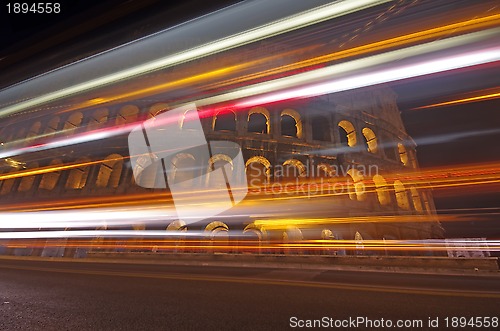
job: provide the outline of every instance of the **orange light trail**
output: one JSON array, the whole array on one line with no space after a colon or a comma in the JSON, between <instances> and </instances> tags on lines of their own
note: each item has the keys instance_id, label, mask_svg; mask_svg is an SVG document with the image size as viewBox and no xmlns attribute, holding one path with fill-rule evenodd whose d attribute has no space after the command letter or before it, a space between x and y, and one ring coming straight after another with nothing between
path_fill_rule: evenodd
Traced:
<instances>
[{"instance_id":1,"label":"orange light trail","mask_svg":"<svg viewBox=\"0 0 500 331\"><path fill-rule=\"evenodd\" d=\"M496 163L468 166L438 168L429 170L384 175L385 179L390 183L396 180L401 180L406 187L437 189L442 188L479 186L484 185L494 185L500 183L500 164ZM298 199L308 199L312 197L326 197L347 195L354 193L354 187L340 177L318 182L312 180L296 183L286 183L278 190L273 189L272 185L250 188L249 200L259 202ZM60 208L77 208L99 206L137 205L138 201L148 200L163 203L170 201L171 197L165 192L164 193L124 195L119 197L99 198L91 198L87 197L74 199L64 202L57 203L53 201L47 206L22 203L23 210L34 208L36 210L52 210ZM101 160L54 166L50 166L8 174L0 175L0 181L10 179L43 174L51 172L73 169L102 163L113 159ZM372 180L366 179L362 181L365 193L377 193L377 188ZM196 198L197 191L193 191L186 198L188 202L190 197ZM5 210L18 210L15 205L5 206ZM342 188L341 192L334 192L335 187ZM388 186L385 191L394 191L394 189ZM216 195L218 190L211 190Z\"/></svg>"},{"instance_id":2,"label":"orange light trail","mask_svg":"<svg viewBox=\"0 0 500 331\"><path fill-rule=\"evenodd\" d=\"M239 83L253 79L260 78L264 76L300 69L306 67L325 63L387 49L433 38L439 38L447 36L453 32L460 33L476 29L499 25L500 23L500 14L498 14L456 23L413 33L360 46L338 52L317 57L292 64L241 77L224 82L214 84L207 88L214 88Z\"/></svg>"},{"instance_id":3,"label":"orange light trail","mask_svg":"<svg viewBox=\"0 0 500 331\"><path fill-rule=\"evenodd\" d=\"M440 38L454 34L458 34L478 29L500 25L500 14L497 14L455 23L384 40L325 55L320 56L276 68L270 69L228 80L202 86L200 90L214 89L230 85L281 73L304 68L338 60L405 45L433 38ZM267 57L260 59L227 67L180 79L173 81L135 90L130 92L104 97L95 98L75 105L66 107L63 112L94 106L101 105L114 101L129 99L132 97L142 97L158 93L163 93L170 89L201 82L205 80L223 76L229 74L236 74L244 69L255 67L259 64L268 62L274 59L279 58L293 54L297 54L312 49L319 47L317 46L311 46L309 47L300 49Z\"/></svg>"},{"instance_id":4,"label":"orange light trail","mask_svg":"<svg viewBox=\"0 0 500 331\"><path fill-rule=\"evenodd\" d=\"M466 103L470 103L479 101L483 101L495 99L500 98L500 92L495 92L497 93L491 93L475 96L464 98L457 99L439 103L413 108L413 110L424 109L439 107L454 105Z\"/></svg>"},{"instance_id":5,"label":"orange light trail","mask_svg":"<svg viewBox=\"0 0 500 331\"><path fill-rule=\"evenodd\" d=\"M366 240L362 241L337 239L333 240L303 240L299 242L284 242L276 240L268 240L262 242L245 239L240 239L237 245L223 238L191 240L193 239L179 239L175 240L167 239L153 239L149 240L141 239L107 238L85 240L77 239L16 240L4 245L10 248L44 248L48 247L85 248L96 254L110 252L111 254L115 250L138 250L159 253L167 253L171 252L182 253L212 253L217 252L234 253L243 252L281 254L285 253L304 253L308 251L328 251L332 252L347 251L369 252L382 251L424 251L447 252L450 248L468 252L481 251L500 251L500 242L496 240L479 243L483 246L468 245L465 241L461 247L448 246L443 240L426 241L422 240Z\"/></svg>"}]
</instances>

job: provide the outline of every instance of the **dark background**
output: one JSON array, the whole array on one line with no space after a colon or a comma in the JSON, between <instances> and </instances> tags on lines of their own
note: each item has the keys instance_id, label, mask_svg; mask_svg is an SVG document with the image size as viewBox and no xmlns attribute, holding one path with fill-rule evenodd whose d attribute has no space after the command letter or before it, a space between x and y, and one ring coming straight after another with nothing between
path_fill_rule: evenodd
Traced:
<instances>
[{"instance_id":1,"label":"dark background","mask_svg":"<svg viewBox=\"0 0 500 331\"><path fill-rule=\"evenodd\" d=\"M160 29L170 27L209 12L225 7L239 1L184 1L174 2L155 0L109 0L105 1L83 0L60 1L62 10L60 14L8 14L6 4L10 1L1 1L0 15L0 88L43 72L52 67L63 65L152 33ZM417 110L413 108L451 99L458 93L499 86L500 71L498 64L434 76L404 81L390 85L399 94L399 105L407 131L417 143L418 160L421 167L426 168L492 162L498 162L500 155L500 99L443 107ZM462 209L496 208L493 212L500 212L500 195L494 190L469 195L465 189L455 190L434 190L435 203L438 211L460 213ZM500 228L497 222L499 217L494 213L485 213L473 221L454 223L444 223L447 237L477 237L500 238Z\"/></svg>"}]
</instances>

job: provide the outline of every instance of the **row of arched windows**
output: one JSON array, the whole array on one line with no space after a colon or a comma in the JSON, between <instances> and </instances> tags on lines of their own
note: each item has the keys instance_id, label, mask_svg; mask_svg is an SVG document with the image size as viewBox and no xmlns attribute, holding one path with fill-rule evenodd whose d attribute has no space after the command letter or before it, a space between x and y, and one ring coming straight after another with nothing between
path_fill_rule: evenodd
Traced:
<instances>
[{"instance_id":1,"label":"row of arched windows","mask_svg":"<svg viewBox=\"0 0 500 331\"><path fill-rule=\"evenodd\" d=\"M90 130L99 128L113 120L113 124L118 126L139 121L140 109L134 105L127 105L120 108L113 116L107 108L100 108L93 111L87 116L77 110L65 118L57 115L44 124L40 121L31 124L28 128L5 130L0 140L7 142L22 139L28 139L40 136L49 136L61 131L67 134L74 130L83 126ZM284 109L280 114L280 132L282 136L300 139L303 137L303 125L301 115L293 109ZM253 133L270 134L272 129L269 111L263 107L253 107L248 111L247 122L247 131ZM332 137L328 118L320 115L312 115L310 119L312 131L312 139L318 141L331 141ZM354 125L349 120L340 120L338 126L341 145L348 147L354 147L358 145L359 141ZM217 114L213 117L212 127L213 131L236 131L236 114L232 111L225 111ZM409 157L406 147L401 143L397 143L397 154L390 143L383 149L387 157L401 162L405 165L409 164ZM361 131L367 151L374 154L379 153L379 139L373 130L365 126ZM159 103L150 107L147 115L148 119L155 116L168 108L167 104ZM383 137L386 141L390 142L389 138Z\"/></svg>"},{"instance_id":2,"label":"row of arched windows","mask_svg":"<svg viewBox=\"0 0 500 331\"><path fill-rule=\"evenodd\" d=\"M428 202L424 194L424 205L422 201L420 194L416 188L412 186L408 190L400 180L395 180L390 186L382 175L377 174L372 178L374 189L376 193L378 202L382 205L389 205L392 201L390 192L393 191L398 207L404 210L411 210L410 200L415 211L420 212L424 212L424 206L426 210L429 210ZM350 169L348 173L353 183L353 189L350 191L349 196L351 200L364 201L369 190L366 189L365 180L361 173L355 169Z\"/></svg>"},{"instance_id":3,"label":"row of arched windows","mask_svg":"<svg viewBox=\"0 0 500 331\"><path fill-rule=\"evenodd\" d=\"M88 130L92 130L100 128L107 124L118 126L136 122L140 119L140 109L134 105L128 105L121 107L115 114L106 108L100 108L85 114L79 111L76 111L67 116L55 116L51 118L46 122L40 120L33 123L26 128L6 129L1 132L1 142L8 142L23 139L28 139L42 136L50 136L56 133L61 132L69 134L76 129L84 127ZM167 104L156 104L149 108L147 118L153 117L160 112L167 109Z\"/></svg>"},{"instance_id":4,"label":"row of arched windows","mask_svg":"<svg viewBox=\"0 0 500 331\"><path fill-rule=\"evenodd\" d=\"M261 186L271 183L271 177L277 180L285 182L309 176L306 166L299 160L291 158L283 162L278 173L271 174L272 168L270 161L262 156L253 156L245 162L247 180L250 187ZM390 191L394 191L397 206L404 210L410 210L410 198L417 213L423 211L423 205L419 193L415 187L410 187L409 192L401 181L397 180L390 187L384 177L378 174L373 177L371 185L376 193L380 205L388 205L392 202ZM186 153L180 153L172 161L174 171L170 175L172 180L179 183L183 182L187 184L188 180L200 176L194 171L197 167L197 162L193 155ZM365 183L365 178L359 170L351 168L347 173L349 189L348 193L351 200L365 201L368 193ZM228 176L233 176L233 169L232 160L229 156L222 154L215 154L208 162L208 170L212 171L216 168L222 168L225 164L230 164ZM318 163L311 177L322 178L331 178L336 175L334 167L326 163ZM207 177L207 186L214 188L226 188L225 178L218 176L214 174ZM158 171L150 169L141 175L151 177L138 179L154 182Z\"/></svg>"},{"instance_id":5,"label":"row of arched windows","mask_svg":"<svg viewBox=\"0 0 500 331\"><path fill-rule=\"evenodd\" d=\"M298 138L302 138L303 134L303 126L300 114L292 109L284 109L280 115L280 131L282 136ZM248 113L248 132L263 134L269 134L271 129L269 111L262 107L253 107ZM328 119L323 116L313 116L311 119L312 133L312 139L320 141L331 141L331 132ZM353 124L349 121L345 120L341 120L338 124L340 140L341 144L347 147L354 147L358 145L358 140L356 130ZM225 111L214 116L212 127L214 131L236 131L236 114L231 111ZM370 153L375 154L379 153L379 145L378 138L374 131L368 127L364 127L361 131L366 149ZM401 143L397 143L398 155L394 152L392 144L388 143L384 150L385 155L393 160L402 162L404 165L408 165L409 161L408 154L405 146Z\"/></svg>"},{"instance_id":6,"label":"row of arched windows","mask_svg":"<svg viewBox=\"0 0 500 331\"><path fill-rule=\"evenodd\" d=\"M123 157L118 154L113 154L100 161L91 162L88 158L79 159L73 164L65 164L59 159L52 160L48 166L40 168L38 163L34 162L27 165L27 172L37 169L42 171L41 178L37 181L37 175L29 175L7 179L0 181L0 195L5 195L12 192L17 179L19 181L16 192L25 192L35 189L50 191L59 185L68 190L74 190L83 189L89 182L91 168L97 169L97 173L93 177L93 187L102 188L117 188L121 182L123 171ZM390 192L393 191L395 200L399 208L406 210L411 210L410 200L416 212L421 212L429 207L425 195L422 202L421 196L415 187L406 188L404 184L396 179L390 186L382 175L374 175L371 181L367 181L359 170L352 168L347 173L349 190L348 194L351 200L365 201L369 190L365 187L371 185L380 205L390 205L392 201ZM262 156L253 156L245 162L247 180L250 187L261 186L271 183L271 176L285 182L294 179L308 176L306 167L301 161L292 158L283 162L281 169L282 173L271 174L272 166L268 159ZM188 153L180 153L172 159L172 170L169 174L171 180L175 183L188 184L189 180L200 176L196 172L199 168L195 157ZM225 189L227 180L221 172L210 172L217 168L221 168L229 164L227 176L234 176L233 171L232 159L228 156L223 154L216 154L208 160L208 169L207 185L212 188ZM319 163L316 167L314 177L323 178L330 178L336 176L334 167L325 163ZM153 183L158 180L156 177L160 172L151 165L143 171L135 181L142 182L146 181ZM157 162L157 167L161 164Z\"/></svg>"},{"instance_id":7,"label":"row of arched windows","mask_svg":"<svg viewBox=\"0 0 500 331\"><path fill-rule=\"evenodd\" d=\"M79 159L74 163L69 165L64 163L59 159L53 159L47 167L40 168L38 163L34 162L27 165L27 171L38 170L42 173L39 182L36 181L37 175L20 176L19 178L11 178L0 181L0 195L6 195L12 192L16 182L18 180L17 192L26 192L35 189L50 191L54 190L58 185L70 190L83 189L85 186L90 184L88 180L90 171L94 164L98 164L98 171L95 179L94 186L98 188L117 188L121 180L123 165L123 157L118 154L112 154L100 162L92 162L86 158Z\"/></svg>"},{"instance_id":8,"label":"row of arched windows","mask_svg":"<svg viewBox=\"0 0 500 331\"><path fill-rule=\"evenodd\" d=\"M265 107L255 107L249 110L247 120L248 126L247 131L252 133L267 134L271 133L270 113ZM292 109L284 109L280 115L280 131L282 136L298 138L302 138L302 121L299 113ZM236 131L236 114L232 111L225 111L217 114L213 117L212 129L215 131Z\"/></svg>"}]
</instances>

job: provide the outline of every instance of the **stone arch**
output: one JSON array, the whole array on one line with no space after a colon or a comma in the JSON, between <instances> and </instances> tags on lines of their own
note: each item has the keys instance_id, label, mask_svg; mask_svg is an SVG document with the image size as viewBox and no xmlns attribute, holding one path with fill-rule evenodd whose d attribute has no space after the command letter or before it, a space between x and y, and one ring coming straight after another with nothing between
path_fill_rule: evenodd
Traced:
<instances>
[{"instance_id":1,"label":"stone arch","mask_svg":"<svg viewBox=\"0 0 500 331\"><path fill-rule=\"evenodd\" d=\"M42 125L40 121L36 121L36 122L32 124L26 136L26 138L33 138L39 135L40 134Z\"/></svg>"},{"instance_id":2,"label":"stone arch","mask_svg":"<svg viewBox=\"0 0 500 331\"><path fill-rule=\"evenodd\" d=\"M109 112L107 108L101 108L97 109L90 115L89 120L87 126L90 129L95 129L104 126L107 121L109 117Z\"/></svg>"},{"instance_id":3,"label":"stone arch","mask_svg":"<svg viewBox=\"0 0 500 331\"><path fill-rule=\"evenodd\" d=\"M65 184L65 189L81 189L85 187L88 178L90 167L88 164L91 161L87 158L81 158L74 163L79 164L79 166L70 170L68 177Z\"/></svg>"},{"instance_id":4,"label":"stone arch","mask_svg":"<svg viewBox=\"0 0 500 331\"><path fill-rule=\"evenodd\" d=\"M192 154L188 153L178 153L173 157L171 162L172 166L171 170L169 172L170 180L182 187L187 187L192 179L195 178L196 160Z\"/></svg>"},{"instance_id":5,"label":"stone arch","mask_svg":"<svg viewBox=\"0 0 500 331\"><path fill-rule=\"evenodd\" d=\"M257 239L259 240L259 242L267 240L269 237L269 235L267 231L262 225L258 225L254 223L250 223L244 228L243 233L246 234L254 234Z\"/></svg>"},{"instance_id":6,"label":"stone arch","mask_svg":"<svg viewBox=\"0 0 500 331\"><path fill-rule=\"evenodd\" d=\"M409 164L409 159L406 147L403 144L399 143L398 144L398 150L399 156L401 163L406 166Z\"/></svg>"},{"instance_id":7,"label":"stone arch","mask_svg":"<svg viewBox=\"0 0 500 331\"><path fill-rule=\"evenodd\" d=\"M373 130L369 128L366 127L362 129L362 133L365 139L365 140L367 147L368 152L373 153L377 153L378 149L378 145L377 138Z\"/></svg>"},{"instance_id":8,"label":"stone arch","mask_svg":"<svg viewBox=\"0 0 500 331\"><path fill-rule=\"evenodd\" d=\"M166 227L166 231L171 232L176 232L181 233L183 234L187 232L187 224L182 220L174 220ZM172 239L174 240L168 239L168 240L173 246L173 252L180 252L184 251L182 246L184 242L185 236L183 235L174 235L176 236ZM158 247L156 246L157 247L153 247L153 252L158 251Z\"/></svg>"},{"instance_id":9,"label":"stone arch","mask_svg":"<svg viewBox=\"0 0 500 331\"><path fill-rule=\"evenodd\" d=\"M398 206L402 209L407 210L409 209L409 203L408 199L407 192L404 185L401 181L397 180L394 183L394 188L397 202Z\"/></svg>"},{"instance_id":10,"label":"stone arch","mask_svg":"<svg viewBox=\"0 0 500 331\"><path fill-rule=\"evenodd\" d=\"M30 190L33 186L34 180L35 182L36 175L29 175L31 176L26 176L22 177L20 183L18 187L18 192L25 192ZM39 166L38 162L33 162L28 165L27 168L28 169L32 170L38 168Z\"/></svg>"},{"instance_id":11,"label":"stone arch","mask_svg":"<svg viewBox=\"0 0 500 331\"><path fill-rule=\"evenodd\" d=\"M302 231L298 228L294 226L288 226L282 233L282 242L283 240L284 248L283 253L288 254L300 254L301 252L300 250L296 249L291 250L286 244L298 242L303 240L303 235Z\"/></svg>"},{"instance_id":12,"label":"stone arch","mask_svg":"<svg viewBox=\"0 0 500 331\"><path fill-rule=\"evenodd\" d=\"M283 231L282 236L284 242L296 241L300 241L303 240L303 235L302 231L298 228L293 226L289 226Z\"/></svg>"},{"instance_id":13,"label":"stone arch","mask_svg":"<svg viewBox=\"0 0 500 331\"><path fill-rule=\"evenodd\" d=\"M324 240L328 240L335 239L335 237L333 233L330 229L323 229L321 233L321 239Z\"/></svg>"},{"instance_id":14,"label":"stone arch","mask_svg":"<svg viewBox=\"0 0 500 331\"><path fill-rule=\"evenodd\" d=\"M304 164L300 161L296 159L289 159L284 162L283 163L283 172L282 177L286 180L293 180L296 178L301 177L305 177L306 175L306 168Z\"/></svg>"},{"instance_id":15,"label":"stone arch","mask_svg":"<svg viewBox=\"0 0 500 331\"><path fill-rule=\"evenodd\" d=\"M39 189L52 190L55 188L59 180L61 172L61 170L57 170L53 171L47 172L43 174L39 185ZM50 162L49 166L51 166L55 168L57 168L63 165L62 161L59 159L55 159Z\"/></svg>"},{"instance_id":16,"label":"stone arch","mask_svg":"<svg viewBox=\"0 0 500 331\"><path fill-rule=\"evenodd\" d=\"M163 186L165 185L164 177L159 178L158 174L162 174L162 164L159 158L154 153L149 155L142 155L138 157L133 170L135 183L140 186L144 188L156 188L157 184Z\"/></svg>"},{"instance_id":17,"label":"stone arch","mask_svg":"<svg viewBox=\"0 0 500 331\"><path fill-rule=\"evenodd\" d=\"M149 107L148 112L147 118L149 119L152 118L157 118L155 117L162 113L169 110L169 107L167 103L156 103Z\"/></svg>"},{"instance_id":18,"label":"stone arch","mask_svg":"<svg viewBox=\"0 0 500 331\"><path fill-rule=\"evenodd\" d=\"M350 193L349 195L352 200L364 201L366 198L366 193L364 181L364 177L360 171L354 168L352 168L348 170L347 174L350 175L353 181L354 189L355 196Z\"/></svg>"},{"instance_id":19,"label":"stone arch","mask_svg":"<svg viewBox=\"0 0 500 331\"><path fill-rule=\"evenodd\" d=\"M63 127L63 130L69 130L78 128L81 124L83 119L83 114L80 112L73 112L75 113L71 113L66 120Z\"/></svg>"},{"instance_id":20,"label":"stone arch","mask_svg":"<svg viewBox=\"0 0 500 331\"><path fill-rule=\"evenodd\" d=\"M350 122L346 120L343 120L338 123L338 127L341 129L340 132L340 140L342 144L346 146L353 147L357 144L357 140L356 133L354 125Z\"/></svg>"},{"instance_id":21,"label":"stone arch","mask_svg":"<svg viewBox=\"0 0 500 331\"><path fill-rule=\"evenodd\" d=\"M215 164L220 161L228 163L231 165L231 171L233 168L233 161L230 156L223 154L215 154L217 155L213 155L209 160L209 170L212 171L215 169Z\"/></svg>"},{"instance_id":22,"label":"stone arch","mask_svg":"<svg viewBox=\"0 0 500 331\"><path fill-rule=\"evenodd\" d=\"M209 160L208 165L208 171L207 182L208 188L213 189L227 189L227 184L225 176L231 179L233 168L233 160L228 155L222 154L217 154L212 156ZM225 174L221 171L214 171L222 168L231 172L229 173L225 172ZM228 163L231 167L225 167Z\"/></svg>"},{"instance_id":23,"label":"stone arch","mask_svg":"<svg viewBox=\"0 0 500 331\"><path fill-rule=\"evenodd\" d=\"M380 175L376 174L378 175L373 176L373 180L378 200L381 205L387 205L391 203L390 195L388 191L387 183L384 177Z\"/></svg>"},{"instance_id":24,"label":"stone arch","mask_svg":"<svg viewBox=\"0 0 500 331\"><path fill-rule=\"evenodd\" d=\"M11 193L13 187L16 179L14 178L11 178L3 180L0 182L1 186L0 195L5 195Z\"/></svg>"},{"instance_id":25,"label":"stone arch","mask_svg":"<svg viewBox=\"0 0 500 331\"><path fill-rule=\"evenodd\" d=\"M229 229L228 225L220 221L213 221L206 225L204 232L208 234L211 242L209 245L226 246L229 242ZM210 252L215 252L214 247Z\"/></svg>"},{"instance_id":26,"label":"stone arch","mask_svg":"<svg viewBox=\"0 0 500 331\"><path fill-rule=\"evenodd\" d=\"M353 177L348 173L346 173L345 176L347 193L350 199L355 201L356 199L357 201L357 197L355 192L354 181Z\"/></svg>"},{"instance_id":27,"label":"stone arch","mask_svg":"<svg viewBox=\"0 0 500 331\"><path fill-rule=\"evenodd\" d=\"M101 164L99 170L96 181L96 186L98 187L117 188L120 183L123 167L124 160L122 156L118 154L111 154L106 157Z\"/></svg>"},{"instance_id":28,"label":"stone arch","mask_svg":"<svg viewBox=\"0 0 500 331\"><path fill-rule=\"evenodd\" d=\"M194 114L198 111L195 109L187 109L183 114L183 115L179 124L180 129L191 130L199 130L199 125L197 121L199 118L198 114L195 116L190 115L190 113ZM195 117L191 119L190 118L190 117Z\"/></svg>"},{"instance_id":29,"label":"stone arch","mask_svg":"<svg viewBox=\"0 0 500 331\"><path fill-rule=\"evenodd\" d=\"M323 178L330 178L335 176L336 172L333 166L330 165L325 163L321 163L317 165L316 177Z\"/></svg>"},{"instance_id":30,"label":"stone arch","mask_svg":"<svg viewBox=\"0 0 500 331\"><path fill-rule=\"evenodd\" d=\"M168 231L179 231L186 232L187 230L187 224L182 220L175 220L170 223L169 224L166 229Z\"/></svg>"},{"instance_id":31,"label":"stone arch","mask_svg":"<svg viewBox=\"0 0 500 331\"><path fill-rule=\"evenodd\" d=\"M224 232L228 232L229 230L229 229L228 225L220 221L213 221L206 225L206 226L204 230L206 232L214 233L222 231Z\"/></svg>"},{"instance_id":32,"label":"stone arch","mask_svg":"<svg viewBox=\"0 0 500 331\"><path fill-rule=\"evenodd\" d=\"M354 242L356 250L356 254L358 255L362 255L362 251L365 249L364 244L364 239L362 235L359 231L356 231L354 235Z\"/></svg>"},{"instance_id":33,"label":"stone arch","mask_svg":"<svg viewBox=\"0 0 500 331\"><path fill-rule=\"evenodd\" d=\"M333 245L333 246L329 243L327 242L332 242L337 240L339 241L343 240L343 237L341 233L333 231L330 229L326 228L321 231L321 240L323 240L327 246L327 247L323 249L323 254L332 255L345 255L346 253L345 249L344 244L337 246L338 245Z\"/></svg>"},{"instance_id":34,"label":"stone arch","mask_svg":"<svg viewBox=\"0 0 500 331\"><path fill-rule=\"evenodd\" d=\"M281 112L281 121L280 119L281 127L281 136L288 136L298 138L302 138L303 129L302 122L300 114L296 111L292 109L286 109Z\"/></svg>"},{"instance_id":35,"label":"stone arch","mask_svg":"<svg viewBox=\"0 0 500 331\"><path fill-rule=\"evenodd\" d=\"M269 161L265 157L261 156L252 156L245 164L245 168L247 177L247 181L250 186L261 186L266 184L270 182L271 165Z\"/></svg>"},{"instance_id":36,"label":"stone arch","mask_svg":"<svg viewBox=\"0 0 500 331\"><path fill-rule=\"evenodd\" d=\"M115 122L116 125L122 125L135 122L138 118L139 113L139 109L137 106L133 105L128 105L124 106L118 111Z\"/></svg>"},{"instance_id":37,"label":"stone arch","mask_svg":"<svg viewBox=\"0 0 500 331\"><path fill-rule=\"evenodd\" d=\"M44 134L52 134L56 133L59 129L60 118L56 116L57 117L54 117L48 122L46 128L45 126Z\"/></svg>"},{"instance_id":38,"label":"stone arch","mask_svg":"<svg viewBox=\"0 0 500 331\"><path fill-rule=\"evenodd\" d=\"M410 191L412 199L413 205L416 211L421 213L423 210L422 202L418 191L414 186L410 187Z\"/></svg>"},{"instance_id":39,"label":"stone arch","mask_svg":"<svg viewBox=\"0 0 500 331\"><path fill-rule=\"evenodd\" d=\"M231 110L227 111L221 111L216 114L213 119L213 130L216 131L236 131L236 114Z\"/></svg>"},{"instance_id":40,"label":"stone arch","mask_svg":"<svg viewBox=\"0 0 500 331\"><path fill-rule=\"evenodd\" d=\"M270 125L270 116L269 112L266 108L262 107L254 107L249 111L247 120L248 122L248 132L260 133L265 134L269 134L271 130Z\"/></svg>"}]
</instances>

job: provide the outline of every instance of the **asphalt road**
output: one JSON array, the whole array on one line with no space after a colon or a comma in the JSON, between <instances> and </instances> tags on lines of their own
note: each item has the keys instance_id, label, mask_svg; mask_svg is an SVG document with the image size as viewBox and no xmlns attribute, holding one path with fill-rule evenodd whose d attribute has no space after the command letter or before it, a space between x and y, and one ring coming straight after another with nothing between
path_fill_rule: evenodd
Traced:
<instances>
[{"instance_id":1,"label":"asphalt road","mask_svg":"<svg viewBox=\"0 0 500 331\"><path fill-rule=\"evenodd\" d=\"M380 330L492 330L497 328L474 327L451 328L452 317L500 317L500 278L496 276L472 276L426 275L379 272L338 271L190 266L26 261L0 260L0 330L286 330L306 319L334 318L328 322L365 317L375 323L383 318L386 324L389 319L393 324L393 328L370 328L366 321L353 330L373 329ZM423 324L410 328L396 327L397 320L421 320ZM440 323L436 329L428 326L429 318ZM333 325L334 330L349 329ZM449 328L446 328L445 317L449 318Z\"/></svg>"}]
</instances>

